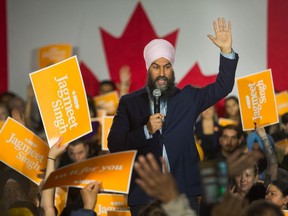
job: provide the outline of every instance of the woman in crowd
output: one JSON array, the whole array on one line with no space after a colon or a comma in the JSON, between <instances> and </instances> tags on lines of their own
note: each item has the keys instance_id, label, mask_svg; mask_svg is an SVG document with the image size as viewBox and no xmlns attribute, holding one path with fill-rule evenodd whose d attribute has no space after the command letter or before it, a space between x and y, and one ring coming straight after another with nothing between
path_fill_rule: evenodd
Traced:
<instances>
[{"instance_id":1,"label":"woman in crowd","mask_svg":"<svg viewBox=\"0 0 288 216\"><path fill-rule=\"evenodd\" d=\"M288 183L287 179L280 178L282 179L277 179L271 182L268 187L266 193L265 199L270 201L272 202L281 208L285 213L285 215L288 215L287 209L288 197Z\"/></svg>"}]
</instances>

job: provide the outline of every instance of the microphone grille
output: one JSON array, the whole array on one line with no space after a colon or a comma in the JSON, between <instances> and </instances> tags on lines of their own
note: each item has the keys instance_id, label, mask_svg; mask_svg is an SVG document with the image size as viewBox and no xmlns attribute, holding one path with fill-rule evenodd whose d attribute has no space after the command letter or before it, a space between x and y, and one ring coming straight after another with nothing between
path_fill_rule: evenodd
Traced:
<instances>
[{"instance_id":1,"label":"microphone grille","mask_svg":"<svg viewBox=\"0 0 288 216\"><path fill-rule=\"evenodd\" d=\"M154 97L160 97L161 95L161 90L159 89L154 89L152 94L153 94Z\"/></svg>"}]
</instances>

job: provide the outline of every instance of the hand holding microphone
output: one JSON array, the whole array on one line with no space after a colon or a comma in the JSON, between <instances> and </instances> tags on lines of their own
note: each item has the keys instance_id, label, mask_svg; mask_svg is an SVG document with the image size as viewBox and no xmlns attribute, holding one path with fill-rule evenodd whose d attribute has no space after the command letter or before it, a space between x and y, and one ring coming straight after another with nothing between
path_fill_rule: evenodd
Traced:
<instances>
[{"instance_id":1,"label":"hand holding microphone","mask_svg":"<svg viewBox=\"0 0 288 216\"><path fill-rule=\"evenodd\" d=\"M153 93L154 105L154 114L150 116L149 120L147 124L147 128L150 134L154 134L157 131L162 128L163 125L164 115L163 116L160 112L160 103L161 91L158 89L154 89Z\"/></svg>"}]
</instances>

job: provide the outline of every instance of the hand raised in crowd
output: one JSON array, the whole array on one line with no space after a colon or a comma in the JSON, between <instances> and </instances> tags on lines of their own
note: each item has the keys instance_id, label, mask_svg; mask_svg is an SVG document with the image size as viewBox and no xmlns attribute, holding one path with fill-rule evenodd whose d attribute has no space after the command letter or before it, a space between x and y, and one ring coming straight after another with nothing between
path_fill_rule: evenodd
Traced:
<instances>
[{"instance_id":1,"label":"hand raised in crowd","mask_svg":"<svg viewBox=\"0 0 288 216\"><path fill-rule=\"evenodd\" d=\"M267 136L267 134L264 127L260 128L261 127L258 127L257 123L254 123L255 127L255 131L260 138L268 137Z\"/></svg>"},{"instance_id":2,"label":"hand raised in crowd","mask_svg":"<svg viewBox=\"0 0 288 216\"><path fill-rule=\"evenodd\" d=\"M163 203L166 203L172 200L177 198L179 195L178 189L175 181L171 174L168 171L167 166L164 160L162 158L162 164L164 167L164 173L161 172L161 168L152 154L148 153L146 158L143 156L139 156L138 162L135 162L134 167L137 173L139 174L140 178L136 179L136 183L150 196L155 198L159 200Z\"/></svg>"},{"instance_id":3,"label":"hand raised in crowd","mask_svg":"<svg viewBox=\"0 0 288 216\"><path fill-rule=\"evenodd\" d=\"M25 126L25 120L23 115L21 115L21 114L17 109L13 109L11 112L12 116L12 118L24 126Z\"/></svg>"},{"instance_id":4,"label":"hand raised in crowd","mask_svg":"<svg viewBox=\"0 0 288 216\"><path fill-rule=\"evenodd\" d=\"M48 159L51 158L55 160L60 156L66 151L66 146L67 148L68 144L64 145L61 145L63 140L63 137L60 137L58 140L51 148L48 155Z\"/></svg>"},{"instance_id":5,"label":"hand raised in crowd","mask_svg":"<svg viewBox=\"0 0 288 216\"><path fill-rule=\"evenodd\" d=\"M215 20L213 23L215 35L215 37L209 34L210 35L207 35L212 42L218 47L220 48L221 52L227 54L232 52L232 38L231 27L231 23L232 22L228 21L228 27L226 24L225 18L218 18L218 19L217 23Z\"/></svg>"},{"instance_id":6,"label":"hand raised in crowd","mask_svg":"<svg viewBox=\"0 0 288 216\"><path fill-rule=\"evenodd\" d=\"M101 187L101 183L99 182L92 182L88 184L83 188L80 190L82 191L80 191L84 206L83 208L85 209L94 210L95 206L97 202L97 196L99 192Z\"/></svg>"},{"instance_id":7,"label":"hand raised in crowd","mask_svg":"<svg viewBox=\"0 0 288 216\"><path fill-rule=\"evenodd\" d=\"M261 155L258 151L255 151L247 153L243 153L243 149L238 149L229 157L227 158L228 170L229 177L232 178L240 174L246 169L256 164L259 159L260 159Z\"/></svg>"},{"instance_id":8,"label":"hand raised in crowd","mask_svg":"<svg viewBox=\"0 0 288 216\"><path fill-rule=\"evenodd\" d=\"M147 128L150 134L154 134L157 131L162 128L163 124L164 117L161 113L157 113L155 114L150 116L149 119L148 123L147 124Z\"/></svg>"}]
</instances>

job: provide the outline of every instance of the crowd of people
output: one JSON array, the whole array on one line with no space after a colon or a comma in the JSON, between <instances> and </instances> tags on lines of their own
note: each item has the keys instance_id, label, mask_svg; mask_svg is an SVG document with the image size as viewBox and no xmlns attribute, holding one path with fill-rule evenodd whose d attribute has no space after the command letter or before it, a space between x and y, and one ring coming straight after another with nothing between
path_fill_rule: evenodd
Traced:
<instances>
[{"instance_id":1,"label":"crowd of people","mask_svg":"<svg viewBox=\"0 0 288 216\"><path fill-rule=\"evenodd\" d=\"M62 137L50 148L46 168L38 175L44 182L52 172L61 167L103 154L128 150L137 150L128 198L128 204L132 216L174 216L195 215L229 216L288 215L288 144L277 145L277 142L288 138L288 112L282 115L278 124L262 128L255 123L255 131L242 131L240 110L237 96L227 96L233 87L238 59L238 55L232 48L231 24L220 18L213 23L215 36L208 35L209 39L221 50L219 72L216 82L200 89L189 85L179 90L175 84L174 63L175 51L173 45L162 39L156 39L149 42L144 49L144 58L148 75L146 87L128 94L131 78L128 67L124 66L120 71L120 84L116 84L111 80L105 80L100 84L99 95L117 90L121 96L116 114L108 138L109 151L101 151L101 131L98 124L93 125L93 132L61 147ZM55 206L55 188L43 190L28 179L0 161L0 210L3 215L13 216L22 215L61 215L84 216L96 215L94 209L97 202L97 195L102 192L101 183L96 180L82 189L70 187L65 208L60 213ZM5 92L0 95L0 121L4 122L10 116L24 125L44 140L46 140L44 128L32 87L28 86L26 100L12 92ZM87 96L91 118L97 117L97 109L91 96ZM155 110L156 102L153 93L153 89L160 89L161 93L159 108ZM226 113L221 117L231 120L232 124L220 125L218 113ZM216 109L215 103L225 97L224 112ZM224 176L219 176L219 165L224 165ZM196 147L196 143L200 146L203 157L199 157L200 151Z\"/></svg>"}]
</instances>

